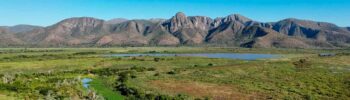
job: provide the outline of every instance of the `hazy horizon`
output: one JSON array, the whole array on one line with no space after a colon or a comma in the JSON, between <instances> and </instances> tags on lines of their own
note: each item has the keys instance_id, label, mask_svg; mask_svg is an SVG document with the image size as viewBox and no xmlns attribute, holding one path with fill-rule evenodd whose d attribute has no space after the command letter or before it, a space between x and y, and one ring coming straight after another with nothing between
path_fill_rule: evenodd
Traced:
<instances>
[{"instance_id":1,"label":"hazy horizon","mask_svg":"<svg viewBox=\"0 0 350 100\"><path fill-rule=\"evenodd\" d=\"M288 18L293 18L325 22L333 23L339 26L346 27L350 26L349 13L345 13L349 9L350 1L344 0L282 0L284 1L276 0L263 0L265 1L257 0L179 0L175 1L169 0L116 0L114 1L104 0L28 0L3 0L0 5L1 18L0 19L0 26L12 26L22 24L45 26L52 25L64 19L74 17L92 17L105 20L109 20L115 18L140 19L161 18L166 19L170 18L178 12L183 12L188 16L207 16L213 18L220 17L224 17L231 14L239 14L260 22L274 22Z\"/></svg>"}]
</instances>

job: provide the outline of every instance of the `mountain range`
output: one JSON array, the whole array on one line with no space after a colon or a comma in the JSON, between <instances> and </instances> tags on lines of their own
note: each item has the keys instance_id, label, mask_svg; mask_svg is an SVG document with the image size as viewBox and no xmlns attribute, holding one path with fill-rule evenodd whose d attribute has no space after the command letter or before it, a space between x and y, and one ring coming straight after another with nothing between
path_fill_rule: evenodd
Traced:
<instances>
[{"instance_id":1,"label":"mountain range","mask_svg":"<svg viewBox=\"0 0 350 100\"><path fill-rule=\"evenodd\" d=\"M223 17L213 19L209 17L201 16L186 16L184 13L180 12L169 19L148 19L130 20L119 18L106 21L101 19L86 17L80 17L65 19L53 25L45 27L28 25L4 26L0 26L0 46L3 47L15 46L20 47L56 47L67 46L72 47L79 46L174 46L185 45L194 46L198 45L215 46L220 46L268 48L339 48L350 47L350 27L340 27L334 24L325 22L320 22L290 18L275 22L258 22L238 14L234 14Z\"/></svg>"}]
</instances>

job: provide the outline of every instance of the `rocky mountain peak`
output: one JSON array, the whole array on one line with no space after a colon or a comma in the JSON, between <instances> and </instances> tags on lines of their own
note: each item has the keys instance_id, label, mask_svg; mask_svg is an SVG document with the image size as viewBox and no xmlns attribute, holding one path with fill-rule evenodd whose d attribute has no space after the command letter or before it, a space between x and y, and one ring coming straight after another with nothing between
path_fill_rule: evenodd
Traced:
<instances>
[{"instance_id":1,"label":"rocky mountain peak","mask_svg":"<svg viewBox=\"0 0 350 100\"><path fill-rule=\"evenodd\" d=\"M189 20L188 22L187 16L183 13L181 12L180 12L176 13L176 15L171 19L173 20L170 20L178 25L183 25L188 24Z\"/></svg>"},{"instance_id":2,"label":"rocky mountain peak","mask_svg":"<svg viewBox=\"0 0 350 100\"><path fill-rule=\"evenodd\" d=\"M224 20L225 22L230 21L237 21L242 23L246 23L247 22L252 21L252 20L246 17L239 14L234 14L230 15L224 18Z\"/></svg>"},{"instance_id":3,"label":"rocky mountain peak","mask_svg":"<svg viewBox=\"0 0 350 100\"><path fill-rule=\"evenodd\" d=\"M175 18L180 19L185 19L187 16L186 17L185 13L181 12L177 12L179 13L176 13Z\"/></svg>"},{"instance_id":4,"label":"rocky mountain peak","mask_svg":"<svg viewBox=\"0 0 350 100\"><path fill-rule=\"evenodd\" d=\"M189 28L193 26L189 25L192 23L190 22L185 14L181 12L178 12L177 14L170 19L164 22L163 25L164 26L168 29L170 33L173 33L184 27L188 27Z\"/></svg>"},{"instance_id":5,"label":"rocky mountain peak","mask_svg":"<svg viewBox=\"0 0 350 100\"><path fill-rule=\"evenodd\" d=\"M163 25L167 27L170 32L171 33L175 32L183 28L193 28L203 30L208 30L208 28L212 22L212 19L208 17L202 16L191 16L187 17L184 13L180 12L179 12L169 20L167 21L165 21Z\"/></svg>"},{"instance_id":6,"label":"rocky mountain peak","mask_svg":"<svg viewBox=\"0 0 350 100\"><path fill-rule=\"evenodd\" d=\"M252 22L254 21L244 16L237 14L232 14L230 15L225 17L221 17L215 18L212 24L211 23L211 27L215 28L216 27L217 27L222 24L227 23L225 24L230 23L232 23L233 22L237 24L237 23L244 24L242 25L251 24L247 22Z\"/></svg>"}]
</instances>

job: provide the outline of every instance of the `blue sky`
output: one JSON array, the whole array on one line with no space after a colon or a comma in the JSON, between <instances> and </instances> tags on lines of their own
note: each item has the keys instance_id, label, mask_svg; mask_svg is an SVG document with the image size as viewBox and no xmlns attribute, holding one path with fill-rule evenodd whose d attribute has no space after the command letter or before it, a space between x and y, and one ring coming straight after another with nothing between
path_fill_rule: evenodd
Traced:
<instances>
[{"instance_id":1,"label":"blue sky","mask_svg":"<svg viewBox=\"0 0 350 100\"><path fill-rule=\"evenodd\" d=\"M189 16L199 15L208 16L213 18L226 16L230 14L240 14L255 20L263 22L271 22L281 20L287 18L295 18L304 19L334 23L340 26L350 26L350 0L0 0L0 26L6 25L8 26L20 24L28 24L46 26L51 25L66 18L75 17L93 17L107 20L115 18L140 19L157 18L171 18L175 13L180 11L185 13Z\"/></svg>"}]
</instances>

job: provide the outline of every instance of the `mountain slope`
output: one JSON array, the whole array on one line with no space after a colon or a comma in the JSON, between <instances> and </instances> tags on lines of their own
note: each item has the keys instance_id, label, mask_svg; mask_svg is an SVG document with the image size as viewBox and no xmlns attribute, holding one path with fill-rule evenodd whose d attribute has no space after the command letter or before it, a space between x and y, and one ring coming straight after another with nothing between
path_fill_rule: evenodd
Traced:
<instances>
[{"instance_id":1,"label":"mountain slope","mask_svg":"<svg viewBox=\"0 0 350 100\"><path fill-rule=\"evenodd\" d=\"M87 17L81 17L65 19L53 25L46 27L42 27L26 25L21 25L10 27L0 27L0 46L16 45L21 46L25 45L46 47L49 46L57 47L55 46L139 46L168 45L172 46L181 45L204 45L208 44L222 46L222 45L229 46L254 47L271 48L275 47L286 48L329 48L350 47L350 27L339 27L330 23L296 19L291 18L282 20L277 22L265 23L258 22L238 14L234 14L224 17L212 19L204 16L187 16L179 11L176 15L169 19L130 20L124 19L114 19L107 21L99 19Z\"/></svg>"},{"instance_id":2,"label":"mountain slope","mask_svg":"<svg viewBox=\"0 0 350 100\"><path fill-rule=\"evenodd\" d=\"M246 27L248 23L252 21L250 19L237 14L233 14L235 15L230 15L224 18L216 18L212 24L212 29L209 30L209 34L206 37L206 41L210 43L223 44L235 44L235 40L237 35L242 32L245 27Z\"/></svg>"},{"instance_id":3,"label":"mountain slope","mask_svg":"<svg viewBox=\"0 0 350 100\"><path fill-rule=\"evenodd\" d=\"M176 37L179 38L180 42L184 44L198 44L202 43L205 37L208 33L209 26L212 21L213 20L208 17L198 16L187 17L184 13L179 12L181 13L178 13L170 19L164 22L163 25L168 31Z\"/></svg>"},{"instance_id":4,"label":"mountain slope","mask_svg":"<svg viewBox=\"0 0 350 100\"><path fill-rule=\"evenodd\" d=\"M285 19L274 24L273 29L281 33L286 34L290 36L294 36L309 39L321 41L326 41L338 46L344 46L344 44L348 44L350 39L350 32L347 30L330 23L321 22L317 22L305 20L293 19Z\"/></svg>"},{"instance_id":5,"label":"mountain slope","mask_svg":"<svg viewBox=\"0 0 350 100\"><path fill-rule=\"evenodd\" d=\"M27 25L17 25L15 26L9 27L9 31L13 33L23 33L31 31L36 29L40 29L44 27L39 26Z\"/></svg>"},{"instance_id":6,"label":"mountain slope","mask_svg":"<svg viewBox=\"0 0 350 100\"><path fill-rule=\"evenodd\" d=\"M308 41L301 38L288 36L288 35L278 33L278 32L271 29L259 26L249 26L251 27L246 27L242 33L241 37L241 41L249 41L247 42L242 44L241 46L246 47L253 47L270 48L274 47L293 48L308 48L313 47L312 45L308 44Z\"/></svg>"}]
</instances>

